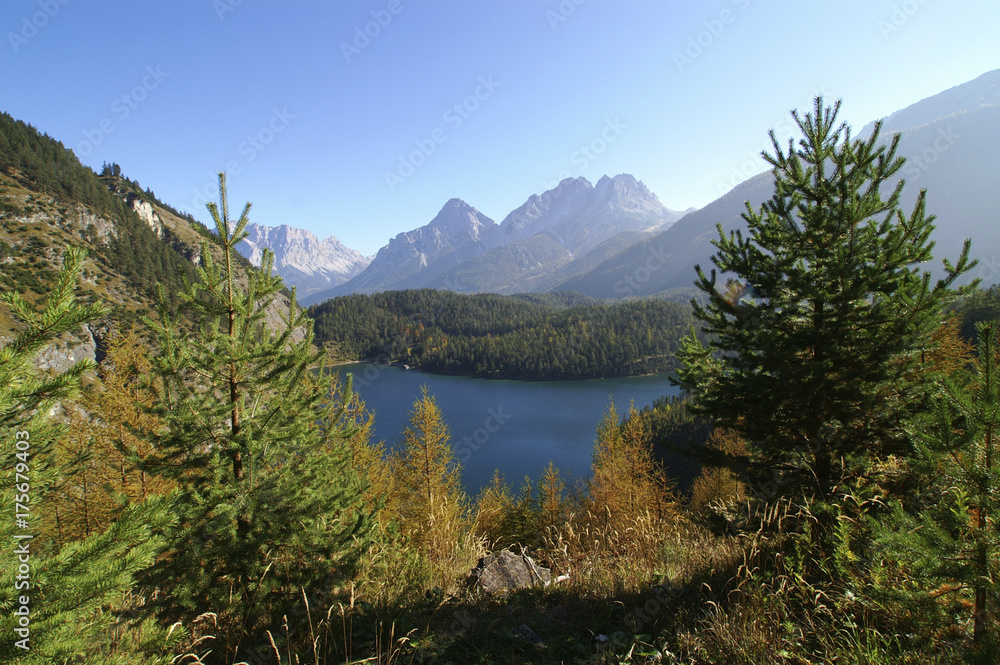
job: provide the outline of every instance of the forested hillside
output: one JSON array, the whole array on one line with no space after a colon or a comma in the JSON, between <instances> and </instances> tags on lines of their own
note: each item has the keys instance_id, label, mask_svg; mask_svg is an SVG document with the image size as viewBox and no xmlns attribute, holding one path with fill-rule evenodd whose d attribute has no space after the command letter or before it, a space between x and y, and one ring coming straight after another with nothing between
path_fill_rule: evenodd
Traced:
<instances>
[{"instance_id":1,"label":"forested hillside","mask_svg":"<svg viewBox=\"0 0 1000 665\"><path fill-rule=\"evenodd\" d=\"M37 250L41 244L46 244L44 228L53 225L63 227L60 223L68 215L72 216L71 203L82 205L96 216L110 221L115 228L101 239L100 224L88 219L78 230L95 251L95 258L110 270L125 278L138 294L152 300L156 282L164 283L168 293L179 292L184 277L191 279L194 274L193 264L172 247L169 232L163 240L111 188L129 191L138 190L138 184L109 174L103 178L84 165L59 142L6 114L0 114L0 172L9 177L5 187L0 210L7 232L18 236L5 241L10 253L23 242ZM17 196L17 184L39 196L25 198ZM36 225L47 218L50 224ZM45 206L46 200L50 200L55 206Z\"/></svg>"},{"instance_id":2,"label":"forested hillside","mask_svg":"<svg viewBox=\"0 0 1000 665\"><path fill-rule=\"evenodd\" d=\"M314 319L317 341L333 346L342 358L400 362L436 372L468 374L485 377L544 379L575 379L641 375L673 369L680 338L687 333L692 321L688 306L663 301L647 300L613 304L568 305L582 298L575 294L536 296L465 295L431 290L418 290L338 297L308 310Z\"/></svg>"},{"instance_id":3,"label":"forested hillside","mask_svg":"<svg viewBox=\"0 0 1000 665\"><path fill-rule=\"evenodd\" d=\"M83 268L83 298L102 299L111 306L111 317L120 325L138 323L138 316L151 312L158 297L156 284L162 284L169 309L176 309L184 283L193 281L204 240L218 252L218 237L190 216L157 199L153 191L128 178L117 164L106 165L99 175L83 164L62 143L5 113L0 113L0 260L8 260L9 266L0 274L0 286L15 291L43 295L59 267L65 247L80 246L90 251ZM136 210L145 205L151 217L146 221ZM241 255L233 260L248 265Z\"/></svg>"}]
</instances>

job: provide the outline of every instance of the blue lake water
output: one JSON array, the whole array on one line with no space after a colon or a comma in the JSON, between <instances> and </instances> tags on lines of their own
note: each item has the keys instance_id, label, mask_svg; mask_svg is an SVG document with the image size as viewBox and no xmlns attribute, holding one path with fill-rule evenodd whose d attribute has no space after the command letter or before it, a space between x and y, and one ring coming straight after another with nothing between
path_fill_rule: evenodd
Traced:
<instances>
[{"instance_id":1,"label":"blue lake water","mask_svg":"<svg viewBox=\"0 0 1000 665\"><path fill-rule=\"evenodd\" d=\"M639 409L662 396L677 394L679 390L670 384L667 374L633 378L575 381L533 382L485 379L430 374L398 367L353 364L339 367L342 373L353 372L355 390L375 414L374 440L384 440L389 447L401 443L412 407L424 385L435 398L450 428L453 447L463 466L463 480L466 490L473 495L489 481L495 469L499 469L516 490L526 474L537 480L551 459L569 482L589 476L596 426L613 398L620 414L627 410L632 400Z\"/></svg>"}]
</instances>

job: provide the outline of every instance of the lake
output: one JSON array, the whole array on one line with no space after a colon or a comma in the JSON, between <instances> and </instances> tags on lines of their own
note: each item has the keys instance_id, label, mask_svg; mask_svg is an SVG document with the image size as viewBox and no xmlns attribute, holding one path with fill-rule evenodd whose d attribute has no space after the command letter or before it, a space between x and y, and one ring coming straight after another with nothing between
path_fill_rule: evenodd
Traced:
<instances>
[{"instance_id":1,"label":"lake","mask_svg":"<svg viewBox=\"0 0 1000 665\"><path fill-rule=\"evenodd\" d=\"M473 496L490 481L495 469L499 469L516 492L526 474L537 480L550 460L558 467L567 483L589 476L596 427L612 398L620 414L627 410L631 400L640 409L662 396L676 394L680 391L669 383L668 374L641 377L594 380L537 382L487 379L431 374L399 367L359 363L340 366L341 373L353 372L355 390L375 414L374 440L384 440L389 447L401 444L412 406L424 385L435 398L451 431L453 449L462 464L465 489Z\"/></svg>"}]
</instances>

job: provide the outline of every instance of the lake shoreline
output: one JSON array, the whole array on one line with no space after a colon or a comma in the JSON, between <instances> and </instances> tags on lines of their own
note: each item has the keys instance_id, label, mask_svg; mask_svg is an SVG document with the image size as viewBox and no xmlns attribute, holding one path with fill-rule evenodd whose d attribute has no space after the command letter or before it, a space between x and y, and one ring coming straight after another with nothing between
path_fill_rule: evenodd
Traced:
<instances>
[{"instance_id":1,"label":"lake shoreline","mask_svg":"<svg viewBox=\"0 0 1000 665\"><path fill-rule=\"evenodd\" d=\"M377 367L393 367L407 371L414 371L433 376L447 376L494 381L517 381L530 383L569 382L626 379L635 379L674 373L678 370L674 362L671 366L658 371L636 374L566 378L487 375L465 372L455 372L431 370L419 366L396 362L385 363L369 358L370 359L346 360L329 363L330 367L338 367L346 365L359 364L371 365Z\"/></svg>"}]
</instances>

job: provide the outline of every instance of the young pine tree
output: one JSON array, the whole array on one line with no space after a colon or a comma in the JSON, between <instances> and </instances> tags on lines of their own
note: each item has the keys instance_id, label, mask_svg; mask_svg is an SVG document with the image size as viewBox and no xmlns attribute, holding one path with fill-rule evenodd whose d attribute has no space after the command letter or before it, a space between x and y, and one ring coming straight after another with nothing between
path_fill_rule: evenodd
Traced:
<instances>
[{"instance_id":1,"label":"young pine tree","mask_svg":"<svg viewBox=\"0 0 1000 665\"><path fill-rule=\"evenodd\" d=\"M269 320L283 283L273 272L273 255L266 250L260 269L241 268L235 247L245 236L250 204L235 222L229 216L224 173L219 175L220 205L209 204L222 252L218 262L205 242L197 280L181 294L184 308L197 325L197 335L183 336L161 299L158 321L146 320L158 337L159 352L153 359L154 411L164 424L155 442L156 455L144 465L145 470L177 484L181 490L177 504L178 525L168 533L169 549L156 565L146 583L159 591L161 618L168 620L214 611L219 617L219 633L215 653L226 660L259 659L268 650L266 630L273 632L287 615L290 635L302 635L309 627L302 600L305 592L312 612L320 617L334 601L334 594L352 573L370 526L362 498L364 487L353 468L337 410L329 408L330 373L309 371L321 358L313 349L312 323L292 298L276 325ZM350 402L349 386L342 399Z\"/></svg>"},{"instance_id":2,"label":"young pine tree","mask_svg":"<svg viewBox=\"0 0 1000 665\"><path fill-rule=\"evenodd\" d=\"M73 483L74 469L59 466L53 444L67 429L48 417L51 406L78 396L83 375L94 368L92 361L80 361L61 374L45 375L36 368L37 354L60 336L107 312L99 305L83 306L75 302L74 291L86 253L74 248L65 253L62 270L39 312L18 294L8 292L0 297L23 325L12 340L0 346L0 465L10 471L10 482L2 490L6 519L0 520L0 600L0 661L39 664L71 662L98 663L171 662L163 653L182 634L176 630L171 640L161 632L146 630L153 643L133 640L133 650L125 650L114 636L134 630L117 619L115 610L133 587L135 576L150 565L162 542L152 534L171 522L167 505L159 497L140 503L119 502L114 517L88 536L64 543L43 540L43 533L55 531L37 518L55 497L53 488L62 483ZM22 513L24 522L15 522L15 513Z\"/></svg>"},{"instance_id":3,"label":"young pine tree","mask_svg":"<svg viewBox=\"0 0 1000 665\"><path fill-rule=\"evenodd\" d=\"M460 484L461 465L456 459L450 443L450 432L436 401L424 387L418 400L414 403L409 425L404 432L404 448L392 456L395 495L392 499L392 505L403 533L436 564L444 561L453 554L465 530L468 500Z\"/></svg>"},{"instance_id":4,"label":"young pine tree","mask_svg":"<svg viewBox=\"0 0 1000 665\"><path fill-rule=\"evenodd\" d=\"M624 421L619 425L617 409L612 401L597 427L597 437L593 457L588 506L593 527L603 534L602 539L609 548L616 549L647 544L647 537L655 533L657 538L662 535L663 527L673 514L674 504L671 488L660 465L654 457L645 422L632 404Z\"/></svg>"},{"instance_id":5,"label":"young pine tree","mask_svg":"<svg viewBox=\"0 0 1000 665\"><path fill-rule=\"evenodd\" d=\"M995 617L1000 587L1000 452L997 448L1000 436L1000 326L999 322L977 323L979 343L977 356L968 367L940 373L934 396L935 407L915 423L916 466L924 472L926 500L920 504L898 505L890 531L878 530L887 551L898 557L917 580L929 585L931 597L943 597L948 590L954 594L971 593L974 644L981 653L1000 648Z\"/></svg>"},{"instance_id":6,"label":"young pine tree","mask_svg":"<svg viewBox=\"0 0 1000 665\"><path fill-rule=\"evenodd\" d=\"M853 139L849 127L837 122L839 103L827 108L818 97L813 112L793 117L803 136L783 150L771 131L774 154L763 155L774 170L775 195L758 210L746 207L747 233L720 234L712 260L719 272L733 276L725 287L718 286L715 268L709 277L697 266L697 286L708 297L705 305L694 302L694 312L712 341L705 347L691 335L681 347L680 385L696 398L697 412L740 435L749 446L751 486L765 499L813 497L808 502L830 503L841 482L859 479L873 456L906 449L906 422L914 407L908 390L921 354L941 321L943 308L955 295L953 281L970 268L967 244L956 264L944 261L945 277L935 282L920 266L931 259L932 216L926 214L924 191L907 214L900 203L904 182L897 179L904 160L896 155L898 135L886 146L880 142L878 125L867 140Z\"/></svg>"}]
</instances>

